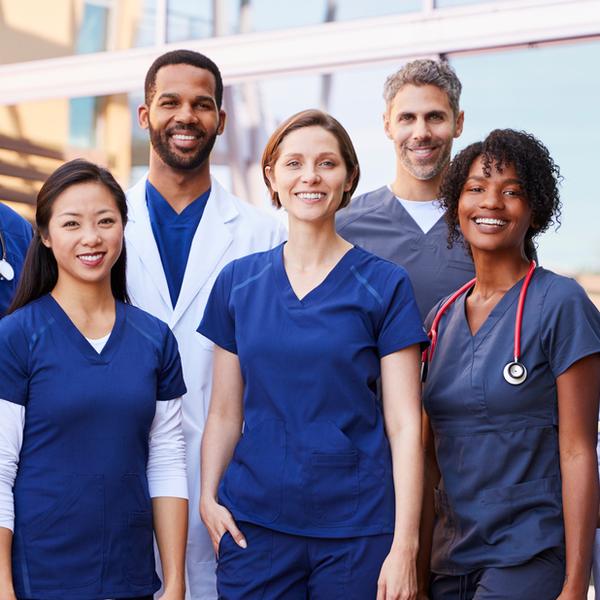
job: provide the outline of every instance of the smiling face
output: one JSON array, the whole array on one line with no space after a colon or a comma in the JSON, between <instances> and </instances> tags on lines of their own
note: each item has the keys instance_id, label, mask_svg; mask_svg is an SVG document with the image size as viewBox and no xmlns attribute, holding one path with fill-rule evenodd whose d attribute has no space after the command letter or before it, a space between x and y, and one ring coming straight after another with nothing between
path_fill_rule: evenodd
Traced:
<instances>
[{"instance_id":1,"label":"smiling face","mask_svg":"<svg viewBox=\"0 0 600 600\"><path fill-rule=\"evenodd\" d=\"M425 85L419 86L407 84L400 89L388 107L384 116L384 127L387 136L394 142L398 163L407 175L421 181L427 181L440 177L450 158L453 139L461 135L463 124L463 112L455 116L445 92L434 85Z\"/></svg>"},{"instance_id":2,"label":"smiling face","mask_svg":"<svg viewBox=\"0 0 600 600\"><path fill-rule=\"evenodd\" d=\"M472 163L458 202L458 218L461 230L472 251L515 252L525 257L525 236L532 223L532 211L527 199L521 182L513 164L503 165L500 172L492 159L488 177L485 172L482 157L477 157Z\"/></svg>"},{"instance_id":3,"label":"smiling face","mask_svg":"<svg viewBox=\"0 0 600 600\"><path fill-rule=\"evenodd\" d=\"M177 170L194 170L206 163L218 135L223 132L225 121L225 113L217 108L215 96L215 77L210 71L185 64L163 66L156 74L155 89L150 106L143 105L138 108L139 125L149 130L152 150L165 165Z\"/></svg>"},{"instance_id":4,"label":"smiling face","mask_svg":"<svg viewBox=\"0 0 600 600\"><path fill-rule=\"evenodd\" d=\"M340 151L339 143L334 135L320 126L309 126L291 131L285 136L278 149L278 155L273 166L266 166L265 172L272 190L277 193L281 203L288 213L290 221L296 220L313 221L333 218L342 201L344 193L352 188L353 177L349 174Z\"/></svg>"},{"instance_id":5,"label":"smiling face","mask_svg":"<svg viewBox=\"0 0 600 600\"><path fill-rule=\"evenodd\" d=\"M61 284L89 284L110 285L111 270L121 253L123 242L123 222L113 195L104 185L96 182L86 182L70 186L56 197L52 205L52 212L48 225L48 230L42 234L42 240L45 246L51 249L58 267L58 280Z\"/></svg>"}]
</instances>

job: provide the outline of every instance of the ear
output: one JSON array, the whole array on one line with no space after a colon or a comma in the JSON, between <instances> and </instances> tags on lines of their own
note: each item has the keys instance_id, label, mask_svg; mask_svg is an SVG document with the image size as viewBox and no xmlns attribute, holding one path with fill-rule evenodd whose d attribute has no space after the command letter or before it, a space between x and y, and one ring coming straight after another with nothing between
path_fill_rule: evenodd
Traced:
<instances>
[{"instance_id":1,"label":"ear","mask_svg":"<svg viewBox=\"0 0 600 600\"><path fill-rule=\"evenodd\" d=\"M149 107L145 104L141 104L143 105L138 106L137 113L138 118L138 122L141 128L145 129L149 129Z\"/></svg>"},{"instance_id":2,"label":"ear","mask_svg":"<svg viewBox=\"0 0 600 600\"><path fill-rule=\"evenodd\" d=\"M273 170L271 166L267 165L264 170L265 175L268 180L270 184L270 186L273 192L278 192L277 188Z\"/></svg>"},{"instance_id":3,"label":"ear","mask_svg":"<svg viewBox=\"0 0 600 600\"><path fill-rule=\"evenodd\" d=\"M223 109L219 109L219 123L217 129L217 135L221 135L223 132L225 128L226 120L227 116L225 111Z\"/></svg>"},{"instance_id":4,"label":"ear","mask_svg":"<svg viewBox=\"0 0 600 600\"><path fill-rule=\"evenodd\" d=\"M386 108L386 111L382 114L383 117L384 131L389 140L393 140L393 137L390 130L390 126L391 110L390 108Z\"/></svg>"},{"instance_id":5,"label":"ear","mask_svg":"<svg viewBox=\"0 0 600 600\"><path fill-rule=\"evenodd\" d=\"M348 177L345 183L344 188L344 192L346 192L350 191L350 190L354 184L357 174L357 172L355 168L353 171Z\"/></svg>"},{"instance_id":6,"label":"ear","mask_svg":"<svg viewBox=\"0 0 600 600\"><path fill-rule=\"evenodd\" d=\"M458 138L462 133L464 124L464 111L460 111L456 119L454 138Z\"/></svg>"},{"instance_id":7,"label":"ear","mask_svg":"<svg viewBox=\"0 0 600 600\"><path fill-rule=\"evenodd\" d=\"M45 236L40 232L40 239L42 243L45 247L50 249L51 247L51 243L49 238Z\"/></svg>"}]
</instances>

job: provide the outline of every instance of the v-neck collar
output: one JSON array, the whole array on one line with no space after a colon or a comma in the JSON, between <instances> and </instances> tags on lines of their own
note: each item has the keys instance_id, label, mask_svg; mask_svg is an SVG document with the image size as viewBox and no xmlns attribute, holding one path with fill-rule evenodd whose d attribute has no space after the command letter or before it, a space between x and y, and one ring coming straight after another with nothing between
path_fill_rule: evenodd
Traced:
<instances>
[{"instance_id":1,"label":"v-neck collar","mask_svg":"<svg viewBox=\"0 0 600 600\"><path fill-rule=\"evenodd\" d=\"M97 352L71 320L63 309L51 295L52 294L48 294L41 299L43 304L57 322L68 339L88 361L94 364L108 364L118 347L118 342L122 335L124 329L123 324L125 316L125 310L123 302L115 301L116 312L115 321L110 336L101 353Z\"/></svg>"},{"instance_id":2,"label":"v-neck collar","mask_svg":"<svg viewBox=\"0 0 600 600\"><path fill-rule=\"evenodd\" d=\"M460 312L464 326L476 349L493 329L508 310L512 306L517 302L525 277L520 279L506 292L486 318L475 334L472 334L468 321L466 311L466 299L468 295L473 288L471 288L457 300L457 308ZM515 330L511 328L511 333Z\"/></svg>"},{"instance_id":3,"label":"v-neck collar","mask_svg":"<svg viewBox=\"0 0 600 600\"><path fill-rule=\"evenodd\" d=\"M321 282L300 299L296 294L290 282L284 266L283 248L287 242L285 242L275 249L271 255L271 262L275 278L285 303L291 308L304 308L316 304L322 300L335 290L341 277L344 275L344 268L352 264L358 251L356 246L351 247L338 261Z\"/></svg>"},{"instance_id":4,"label":"v-neck collar","mask_svg":"<svg viewBox=\"0 0 600 600\"><path fill-rule=\"evenodd\" d=\"M441 227L446 227L444 216L444 212L442 212L437 220L431 228L426 233L402 204L398 198L390 189L387 185L386 188L389 194L389 200L393 207L393 211L397 212L398 216L406 222L407 221L410 226L416 233L424 238L434 234L435 230Z\"/></svg>"}]
</instances>

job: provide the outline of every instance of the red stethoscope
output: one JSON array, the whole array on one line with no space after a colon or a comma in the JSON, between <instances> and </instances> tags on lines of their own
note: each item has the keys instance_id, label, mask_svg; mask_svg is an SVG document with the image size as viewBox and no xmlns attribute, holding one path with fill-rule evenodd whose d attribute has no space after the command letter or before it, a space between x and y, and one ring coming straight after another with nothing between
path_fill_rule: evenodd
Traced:
<instances>
[{"instance_id":1,"label":"red stethoscope","mask_svg":"<svg viewBox=\"0 0 600 600\"><path fill-rule=\"evenodd\" d=\"M503 370L504 379L511 385L519 385L525 381L527 377L527 369L521 361L521 337L523 310L528 288L536 266L536 262L531 260L528 271L524 280L519 297L515 322L514 337L514 356L512 361L506 364ZM426 380L428 365L432 358L437 342L439 322L445 313L460 296L471 288L476 282L476 277L465 284L448 298L440 308L435 316L428 335L431 341L430 346L422 353L422 382Z\"/></svg>"}]
</instances>

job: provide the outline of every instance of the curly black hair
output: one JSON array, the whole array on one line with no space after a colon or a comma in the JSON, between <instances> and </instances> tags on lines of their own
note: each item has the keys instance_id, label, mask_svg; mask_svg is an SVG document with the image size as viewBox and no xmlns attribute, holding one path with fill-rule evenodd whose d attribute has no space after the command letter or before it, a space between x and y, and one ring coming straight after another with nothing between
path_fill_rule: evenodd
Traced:
<instances>
[{"instance_id":1,"label":"curly black hair","mask_svg":"<svg viewBox=\"0 0 600 600\"><path fill-rule=\"evenodd\" d=\"M478 157L482 158L484 175L489 178L493 167L501 172L504 166L513 165L522 184L525 195L532 212L532 225L525 234L525 251L528 258L533 258L535 254L534 238L555 223L560 226L561 203L559 197L558 187L562 179L559 168L552 159L547 148L534 136L525 132L508 129L495 129L483 141L471 144L460 152L451 162L442 181L440 192L440 200L446 211L446 219L448 227L448 247L462 239L458 217L458 203L472 164Z\"/></svg>"}]
</instances>

